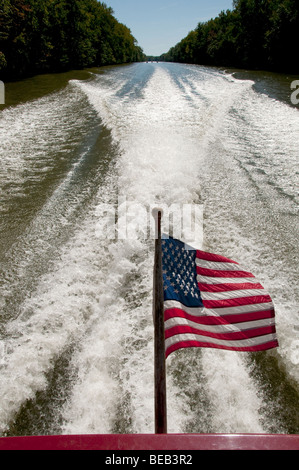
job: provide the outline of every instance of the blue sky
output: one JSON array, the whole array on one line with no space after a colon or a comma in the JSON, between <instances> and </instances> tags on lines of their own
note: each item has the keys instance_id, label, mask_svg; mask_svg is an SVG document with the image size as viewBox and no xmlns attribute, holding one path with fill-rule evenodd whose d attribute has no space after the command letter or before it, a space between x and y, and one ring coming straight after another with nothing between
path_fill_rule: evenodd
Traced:
<instances>
[{"instance_id":1,"label":"blue sky","mask_svg":"<svg viewBox=\"0 0 299 470\"><path fill-rule=\"evenodd\" d=\"M199 21L206 21L217 16L223 10L232 9L233 0L142 0L106 0L105 3L109 6L113 8L115 17L122 23L131 29L132 33L146 54L151 55L160 55L168 50L186 36L190 31L195 29Z\"/></svg>"}]
</instances>

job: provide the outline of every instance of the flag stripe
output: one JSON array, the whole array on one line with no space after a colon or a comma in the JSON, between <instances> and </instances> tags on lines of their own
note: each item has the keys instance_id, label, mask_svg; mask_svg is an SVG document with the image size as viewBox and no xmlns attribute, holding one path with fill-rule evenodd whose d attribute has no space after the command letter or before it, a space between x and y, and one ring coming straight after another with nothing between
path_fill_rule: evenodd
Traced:
<instances>
[{"instance_id":1,"label":"flag stripe","mask_svg":"<svg viewBox=\"0 0 299 470\"><path fill-rule=\"evenodd\" d=\"M231 348L243 348L256 346L263 345L269 342L272 342L276 340L275 334L272 333L265 335L252 338L247 338L239 340L227 340L215 338L208 337L198 334L187 333L185 334L179 334L166 339L166 349L168 349L172 344L179 343L186 341L197 341L203 343L209 343L220 346L225 346Z\"/></svg>"},{"instance_id":2,"label":"flag stripe","mask_svg":"<svg viewBox=\"0 0 299 470\"><path fill-rule=\"evenodd\" d=\"M228 315L241 314L266 310L274 309L273 303L271 302L250 305L246 305L234 307L224 308L213 308L208 309L204 307L187 307L177 301L166 301L164 304L166 310L169 308L180 308L182 309L191 315L198 316L204 316L208 315L219 316Z\"/></svg>"},{"instance_id":3,"label":"flag stripe","mask_svg":"<svg viewBox=\"0 0 299 470\"><path fill-rule=\"evenodd\" d=\"M209 291L205 292L201 292L201 296L203 300L217 300L230 299L246 297L264 296L269 294L266 294L264 289L250 289L252 290L247 289L243 290L239 289L240 290L236 290L221 292L211 292Z\"/></svg>"},{"instance_id":4,"label":"flag stripe","mask_svg":"<svg viewBox=\"0 0 299 470\"><path fill-rule=\"evenodd\" d=\"M268 295L259 295L261 296L256 296L236 298L232 298L216 300L204 300L203 303L206 308L212 308L210 309L217 308L232 307L239 306L256 304L272 302L271 297Z\"/></svg>"},{"instance_id":5,"label":"flag stripe","mask_svg":"<svg viewBox=\"0 0 299 470\"><path fill-rule=\"evenodd\" d=\"M240 266L237 264L225 262L215 262L204 260L203 260L196 258L196 265L200 268L210 269L214 270L235 271L240 271Z\"/></svg>"},{"instance_id":6,"label":"flag stripe","mask_svg":"<svg viewBox=\"0 0 299 470\"><path fill-rule=\"evenodd\" d=\"M211 277L207 276L197 275L197 279L198 283L211 284L232 284L241 283L239 284L246 283L251 283L255 285L257 281L254 277L245 277L241 278L235 277L237 278L231 277L232 278L226 277L227 278L219 277ZM221 275L218 272L219 276Z\"/></svg>"},{"instance_id":7,"label":"flag stripe","mask_svg":"<svg viewBox=\"0 0 299 470\"><path fill-rule=\"evenodd\" d=\"M232 278L242 278L246 277L250 278L254 278L253 274L252 274L248 272L239 270L235 271L227 270L219 270L203 268L197 266L196 270L198 275L210 277Z\"/></svg>"},{"instance_id":8,"label":"flag stripe","mask_svg":"<svg viewBox=\"0 0 299 470\"><path fill-rule=\"evenodd\" d=\"M206 252L204 252L200 250L196 250L196 258L209 261L216 262L220 262L229 263L238 264L238 263L221 255L214 254Z\"/></svg>"},{"instance_id":9,"label":"flag stripe","mask_svg":"<svg viewBox=\"0 0 299 470\"><path fill-rule=\"evenodd\" d=\"M225 323L213 325L205 325L201 324L200 326L195 322L183 317L180 318L176 317L175 318L171 318L165 321L165 330L169 338L174 328L178 327L183 328L181 327L187 328L188 327L194 330L201 331L209 332L213 334L224 334L239 333L242 331L254 330L257 334L257 329L266 328L272 328L275 326L275 322L274 318L270 319L264 319L252 321L243 322L236 324Z\"/></svg>"},{"instance_id":10,"label":"flag stripe","mask_svg":"<svg viewBox=\"0 0 299 470\"><path fill-rule=\"evenodd\" d=\"M275 327L271 326L268 326L251 330L247 330L246 333L241 331L237 332L221 333L214 333L210 331L198 329L193 328L187 325L178 325L168 330L167 330L165 334L165 338L167 339L174 336L186 334L203 335L209 338L211 338L230 341L243 340L254 338L265 335L271 334L275 332Z\"/></svg>"},{"instance_id":11,"label":"flag stripe","mask_svg":"<svg viewBox=\"0 0 299 470\"><path fill-rule=\"evenodd\" d=\"M222 284L216 284L198 283L198 286L202 294L206 292L212 293L215 292L225 292L237 290L262 289L264 289L262 285L258 283L238 283L232 284L228 283Z\"/></svg>"},{"instance_id":12,"label":"flag stripe","mask_svg":"<svg viewBox=\"0 0 299 470\"><path fill-rule=\"evenodd\" d=\"M279 346L274 333L270 339L266 342L261 344L245 345L241 347L236 344L233 346L226 344L215 344L214 342L194 340L186 338L182 340L175 342L166 342L166 358L172 353L180 349L191 348L212 348L217 349L234 351L241 352L251 352L264 351L269 349L276 348Z\"/></svg>"},{"instance_id":13,"label":"flag stripe","mask_svg":"<svg viewBox=\"0 0 299 470\"><path fill-rule=\"evenodd\" d=\"M169 309L165 311L165 322L172 318L186 318L186 319L201 325L237 324L243 322L254 321L262 319L270 319L274 318L275 314L274 309L238 315L239 314L233 315L218 317L220 316L205 315L200 317L191 315L187 313L182 309L175 308L177 309Z\"/></svg>"}]
</instances>

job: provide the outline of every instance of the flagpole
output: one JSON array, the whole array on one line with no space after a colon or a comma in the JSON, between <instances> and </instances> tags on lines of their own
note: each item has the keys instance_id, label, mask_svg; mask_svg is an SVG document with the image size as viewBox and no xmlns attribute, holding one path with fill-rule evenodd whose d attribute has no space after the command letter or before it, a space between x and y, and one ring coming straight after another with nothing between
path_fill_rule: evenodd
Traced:
<instances>
[{"instance_id":1,"label":"flagpole","mask_svg":"<svg viewBox=\"0 0 299 470\"><path fill-rule=\"evenodd\" d=\"M166 372L165 349L165 337L164 314L164 299L163 284L162 261L161 219L162 217L162 209L153 209L153 215L156 223L155 242L154 284L153 295L153 312L154 318L155 340L154 342L155 346L155 434L167 434L167 412L166 389Z\"/></svg>"}]
</instances>

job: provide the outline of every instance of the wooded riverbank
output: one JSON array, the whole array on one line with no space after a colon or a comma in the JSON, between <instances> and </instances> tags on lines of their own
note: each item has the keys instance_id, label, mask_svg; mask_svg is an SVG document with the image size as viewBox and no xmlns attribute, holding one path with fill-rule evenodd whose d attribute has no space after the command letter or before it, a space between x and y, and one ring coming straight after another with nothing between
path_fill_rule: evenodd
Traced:
<instances>
[{"instance_id":1,"label":"wooded riverbank","mask_svg":"<svg viewBox=\"0 0 299 470\"><path fill-rule=\"evenodd\" d=\"M295 53L295 46L298 42L299 34L299 5L297 0L233 0L233 10L222 11L217 17L206 22L200 22L195 30L190 32L184 39L160 57L160 60L196 64L268 70L297 74L299 70L298 62Z\"/></svg>"},{"instance_id":2,"label":"wooded riverbank","mask_svg":"<svg viewBox=\"0 0 299 470\"><path fill-rule=\"evenodd\" d=\"M17 79L42 73L57 72L88 67L108 65L142 61L145 57L128 27L118 22L113 15L113 10L104 3L92 0L42 0L0 0L0 79L5 80Z\"/></svg>"}]
</instances>

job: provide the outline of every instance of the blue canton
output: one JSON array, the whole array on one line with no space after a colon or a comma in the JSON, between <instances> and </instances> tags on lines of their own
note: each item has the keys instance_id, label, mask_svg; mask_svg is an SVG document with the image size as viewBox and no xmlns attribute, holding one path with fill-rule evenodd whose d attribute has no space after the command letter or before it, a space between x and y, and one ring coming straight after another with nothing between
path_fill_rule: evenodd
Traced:
<instances>
[{"instance_id":1,"label":"blue canton","mask_svg":"<svg viewBox=\"0 0 299 470\"><path fill-rule=\"evenodd\" d=\"M163 274L164 300L176 300L188 307L203 307L203 303L197 281L196 265L195 261L196 257L196 250L186 250L184 242L170 238L162 240L162 258Z\"/></svg>"}]
</instances>

